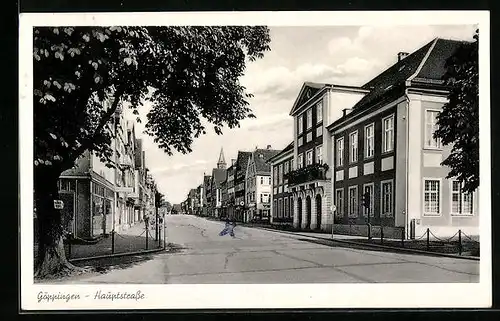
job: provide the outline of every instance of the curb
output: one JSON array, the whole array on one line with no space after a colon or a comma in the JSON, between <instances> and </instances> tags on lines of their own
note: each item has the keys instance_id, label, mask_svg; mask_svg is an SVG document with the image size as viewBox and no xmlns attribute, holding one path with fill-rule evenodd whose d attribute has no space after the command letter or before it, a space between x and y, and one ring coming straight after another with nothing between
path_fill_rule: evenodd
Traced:
<instances>
[{"instance_id":1,"label":"curb","mask_svg":"<svg viewBox=\"0 0 500 321\"><path fill-rule=\"evenodd\" d=\"M469 260L480 261L480 257L466 256L462 256L444 253L426 251L422 250L403 248L382 245L365 243L358 242L345 240L333 239L323 238L325 237L312 236L299 233L284 231L261 227L250 227L253 228L261 229L273 232L295 235L328 241L349 244L383 249L394 250L399 252L408 253L423 254L435 256L447 257L459 259Z\"/></svg>"},{"instance_id":2,"label":"curb","mask_svg":"<svg viewBox=\"0 0 500 321\"><path fill-rule=\"evenodd\" d=\"M140 251L121 253L112 254L88 257L71 259L68 260L70 263L90 260L94 260L106 258L111 258L128 256L139 255L149 254L163 251L167 251L167 249L161 248L159 249L155 249Z\"/></svg>"}]
</instances>

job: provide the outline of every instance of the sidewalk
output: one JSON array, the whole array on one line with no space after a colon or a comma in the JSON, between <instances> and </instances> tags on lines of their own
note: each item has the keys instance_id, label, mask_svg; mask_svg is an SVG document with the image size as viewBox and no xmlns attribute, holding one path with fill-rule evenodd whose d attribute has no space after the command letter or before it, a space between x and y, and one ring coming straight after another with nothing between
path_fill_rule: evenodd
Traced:
<instances>
[{"instance_id":1,"label":"sidewalk","mask_svg":"<svg viewBox=\"0 0 500 321\"><path fill-rule=\"evenodd\" d=\"M253 228L257 228L275 232L300 236L316 239L321 243L326 245L330 245L334 242L343 243L347 245L370 248L388 251L406 252L430 255L451 256L451 257L473 259L478 260L480 244L476 241L462 240L462 254L459 256L459 245L458 241L443 242L436 240L430 240L428 247L426 239L405 240L391 239L384 238L383 241L379 238L368 239L367 237L350 235L333 234L322 232L290 231L271 227L245 223L239 225Z\"/></svg>"},{"instance_id":2,"label":"sidewalk","mask_svg":"<svg viewBox=\"0 0 500 321\"><path fill-rule=\"evenodd\" d=\"M114 252L113 249L113 237L109 235L100 239L97 243L91 244L65 244L66 256L70 261L88 258L112 255L113 254L121 254L148 251L151 250L163 248L163 230L161 236L161 242L155 240L155 230L149 230L148 236L146 239L146 231L143 223L140 223L131 227L114 235ZM36 259L37 253L37 249L35 244L34 249L34 256Z\"/></svg>"}]
</instances>

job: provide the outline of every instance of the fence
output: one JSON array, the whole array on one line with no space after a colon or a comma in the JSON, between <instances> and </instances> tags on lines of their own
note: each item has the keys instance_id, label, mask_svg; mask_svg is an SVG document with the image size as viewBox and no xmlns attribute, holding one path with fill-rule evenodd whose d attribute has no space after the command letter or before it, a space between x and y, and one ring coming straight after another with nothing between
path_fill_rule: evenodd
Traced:
<instances>
[{"instance_id":1,"label":"fence","mask_svg":"<svg viewBox=\"0 0 500 321\"><path fill-rule=\"evenodd\" d=\"M163 223L148 225L147 226L143 223L139 223L120 233L113 230L108 234L104 235L97 239L92 241L76 238L71 234L67 234L64 241L66 256L67 260L78 260L96 257L133 253L138 253L153 250L158 250L165 249L167 245L166 228ZM34 258L36 261L38 254L38 244L34 243Z\"/></svg>"},{"instance_id":2,"label":"fence","mask_svg":"<svg viewBox=\"0 0 500 321\"><path fill-rule=\"evenodd\" d=\"M384 228L380 226L380 230L377 236L373 236L369 227L368 231L368 235L366 239L358 240L366 243L377 244L395 247L422 250L430 252L475 256L479 256L480 242L459 229L452 237L438 237L428 227L426 230L421 236L410 239L406 239L404 229L400 234L400 239L388 238L384 235Z\"/></svg>"}]
</instances>

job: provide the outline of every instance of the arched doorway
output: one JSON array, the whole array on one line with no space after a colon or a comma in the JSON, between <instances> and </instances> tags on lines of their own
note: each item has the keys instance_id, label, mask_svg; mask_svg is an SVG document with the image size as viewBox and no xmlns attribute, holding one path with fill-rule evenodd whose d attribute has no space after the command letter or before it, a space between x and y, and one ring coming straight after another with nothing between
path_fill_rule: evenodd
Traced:
<instances>
[{"instance_id":1,"label":"arched doorway","mask_svg":"<svg viewBox=\"0 0 500 321\"><path fill-rule=\"evenodd\" d=\"M302 199L299 197L297 200L297 210L298 224L298 228L300 229L302 225Z\"/></svg>"},{"instance_id":2,"label":"arched doorway","mask_svg":"<svg viewBox=\"0 0 500 321\"><path fill-rule=\"evenodd\" d=\"M317 195L316 198L316 217L317 215L316 222L317 222L316 229L320 230L321 228L322 209L322 200L321 195Z\"/></svg>"},{"instance_id":3,"label":"arched doorway","mask_svg":"<svg viewBox=\"0 0 500 321\"><path fill-rule=\"evenodd\" d=\"M306 198L306 229L310 229L311 225L311 198L312 197L308 196Z\"/></svg>"}]
</instances>

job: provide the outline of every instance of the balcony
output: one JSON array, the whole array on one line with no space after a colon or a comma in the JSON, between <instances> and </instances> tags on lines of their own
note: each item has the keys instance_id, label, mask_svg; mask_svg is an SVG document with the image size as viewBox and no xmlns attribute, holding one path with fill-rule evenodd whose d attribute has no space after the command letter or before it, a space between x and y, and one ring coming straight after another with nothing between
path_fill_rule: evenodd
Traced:
<instances>
[{"instance_id":1,"label":"balcony","mask_svg":"<svg viewBox=\"0 0 500 321\"><path fill-rule=\"evenodd\" d=\"M317 180L326 180L326 173L328 169L328 164L312 164L300 169L295 170L290 172L284 176L288 181L289 186L298 185L300 184Z\"/></svg>"}]
</instances>

